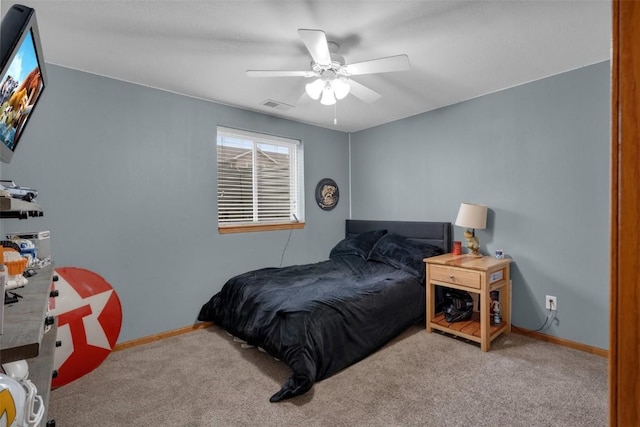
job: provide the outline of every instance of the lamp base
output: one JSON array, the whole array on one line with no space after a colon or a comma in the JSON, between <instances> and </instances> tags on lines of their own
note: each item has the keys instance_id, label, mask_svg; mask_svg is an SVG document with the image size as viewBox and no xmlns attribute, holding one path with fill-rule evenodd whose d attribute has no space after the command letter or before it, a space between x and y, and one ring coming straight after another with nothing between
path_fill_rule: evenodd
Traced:
<instances>
[{"instance_id":1,"label":"lamp base","mask_svg":"<svg viewBox=\"0 0 640 427\"><path fill-rule=\"evenodd\" d=\"M484 256L479 252L479 241L477 237L476 237L474 233L467 230L464 234L467 241L467 248L468 252L467 255L475 257L480 257Z\"/></svg>"}]
</instances>

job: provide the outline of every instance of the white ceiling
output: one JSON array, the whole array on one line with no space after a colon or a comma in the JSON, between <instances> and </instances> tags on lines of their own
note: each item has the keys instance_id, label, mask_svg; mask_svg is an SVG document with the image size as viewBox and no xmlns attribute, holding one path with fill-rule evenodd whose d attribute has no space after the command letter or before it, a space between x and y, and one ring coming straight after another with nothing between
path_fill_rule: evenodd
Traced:
<instances>
[{"instance_id":1,"label":"white ceiling","mask_svg":"<svg viewBox=\"0 0 640 427\"><path fill-rule=\"evenodd\" d=\"M36 11L46 62L190 96L348 132L357 131L609 59L611 34L611 6L609 1L480 1L286 0L134 1L100 0L26 1L20 3L33 7ZM367 104L350 95L331 108L304 97L298 102L307 80L301 77L247 78L246 69L308 70L311 59L297 32L298 28L323 29L329 39L341 45L339 52L349 63L406 53L412 63L410 71L351 77L383 95L374 104ZM267 99L291 105L287 111L261 106ZM13 3L6 0L1 2L2 16Z\"/></svg>"}]
</instances>

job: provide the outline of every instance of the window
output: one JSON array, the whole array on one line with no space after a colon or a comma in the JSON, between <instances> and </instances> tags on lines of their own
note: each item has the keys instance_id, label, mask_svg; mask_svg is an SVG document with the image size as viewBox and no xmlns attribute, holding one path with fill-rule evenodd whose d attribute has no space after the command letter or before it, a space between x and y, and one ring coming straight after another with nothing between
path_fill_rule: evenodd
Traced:
<instances>
[{"instance_id":1,"label":"window","mask_svg":"<svg viewBox=\"0 0 640 427\"><path fill-rule=\"evenodd\" d=\"M267 230L302 227L304 212L303 156L302 143L297 140L222 127L217 127L217 170L218 226L221 233Z\"/></svg>"}]
</instances>

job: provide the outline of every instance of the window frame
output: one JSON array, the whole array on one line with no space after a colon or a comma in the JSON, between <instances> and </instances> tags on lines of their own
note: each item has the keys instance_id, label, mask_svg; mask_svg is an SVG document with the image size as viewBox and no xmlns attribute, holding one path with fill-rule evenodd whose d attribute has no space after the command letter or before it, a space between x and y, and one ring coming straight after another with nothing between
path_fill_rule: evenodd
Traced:
<instances>
[{"instance_id":1,"label":"window frame","mask_svg":"<svg viewBox=\"0 0 640 427\"><path fill-rule=\"evenodd\" d=\"M216 133L216 167L217 217L218 230L220 234L278 230L299 229L304 228L305 203L304 190L304 153L302 140L223 126L217 126ZM221 221L220 197L221 187L220 145L225 143L220 139L226 136L251 143L251 148L247 148L252 155L251 166L252 170L250 175L252 196L251 208L253 217L251 221ZM288 212L290 220L277 219L272 221L258 219L259 208L256 204L258 199L256 192L266 188L258 182L262 175L256 172L257 163L255 159L260 149L259 144L268 144L278 146L284 146L295 150L295 159L291 160L291 155L287 156L290 163L289 172L294 175L290 178L295 180L294 187L289 189L290 207Z\"/></svg>"}]
</instances>

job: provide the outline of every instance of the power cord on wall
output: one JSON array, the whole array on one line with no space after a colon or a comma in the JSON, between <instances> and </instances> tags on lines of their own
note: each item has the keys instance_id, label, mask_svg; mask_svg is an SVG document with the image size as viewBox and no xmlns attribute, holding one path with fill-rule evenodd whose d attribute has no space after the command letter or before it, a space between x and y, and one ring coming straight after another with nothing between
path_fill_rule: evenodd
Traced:
<instances>
[{"instance_id":1,"label":"power cord on wall","mask_svg":"<svg viewBox=\"0 0 640 427\"><path fill-rule=\"evenodd\" d=\"M545 330L549 327L550 327L553 322L555 318L556 311L552 308L548 310L548 312L547 316L541 327L535 330L530 331L533 332L540 332Z\"/></svg>"},{"instance_id":2,"label":"power cord on wall","mask_svg":"<svg viewBox=\"0 0 640 427\"><path fill-rule=\"evenodd\" d=\"M281 260L279 266L280 267L281 267L283 262L284 256L290 240L292 234L293 228L293 224L292 224L290 229L288 237L282 252L281 256ZM296 215L294 214L292 214L293 218L295 219L295 223L298 223L299 221Z\"/></svg>"}]
</instances>

